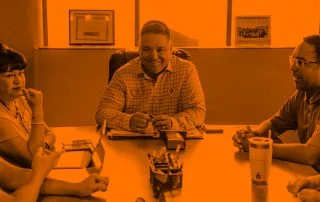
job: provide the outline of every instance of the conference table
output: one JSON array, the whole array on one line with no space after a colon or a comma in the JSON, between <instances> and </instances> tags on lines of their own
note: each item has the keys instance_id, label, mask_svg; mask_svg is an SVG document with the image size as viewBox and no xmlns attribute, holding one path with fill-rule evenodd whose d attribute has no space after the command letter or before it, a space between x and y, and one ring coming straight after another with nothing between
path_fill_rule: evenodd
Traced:
<instances>
[{"instance_id":1,"label":"conference table","mask_svg":"<svg viewBox=\"0 0 320 202\"><path fill-rule=\"evenodd\" d=\"M286 189L288 182L293 180L298 177L301 177L318 174L311 166L309 166L273 159L271 168L269 185L255 185L251 184L249 157L247 152L240 152L233 144L231 138L234 132L238 129L243 128L243 126L226 125L222 126L212 126L223 130L223 133L206 134L203 139L192 139L186 140L186 146L185 150L181 150L179 156L180 160L183 164L183 174L182 187L180 191L165 194L166 201L192 202L199 201L215 201L232 202L236 201L257 202L299 201L296 197L292 196ZM149 178L148 152L158 151L165 145L162 139L127 139L111 140L104 136L102 142L106 152L104 159L103 168L100 174L104 176L109 176L110 182L107 192L98 192L94 194L92 198L82 199L87 201L131 202L138 201L143 198L147 202L160 201L153 197L152 187ZM63 141L67 139L97 139L100 133L95 126L82 126L80 127L55 127L53 130L57 136L57 146ZM62 179L71 182L80 181L88 175L86 171L82 169L53 170L50 176L58 179ZM76 202L82 198L74 198Z\"/></svg>"}]
</instances>

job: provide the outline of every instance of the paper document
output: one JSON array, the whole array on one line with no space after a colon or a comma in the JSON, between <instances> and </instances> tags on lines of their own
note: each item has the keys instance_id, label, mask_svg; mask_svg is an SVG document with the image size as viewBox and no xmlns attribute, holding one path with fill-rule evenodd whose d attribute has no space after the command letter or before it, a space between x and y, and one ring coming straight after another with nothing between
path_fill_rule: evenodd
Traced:
<instances>
[{"instance_id":1,"label":"paper document","mask_svg":"<svg viewBox=\"0 0 320 202\"><path fill-rule=\"evenodd\" d=\"M134 132L125 130L114 129L110 129L110 130L107 134L111 139L114 138L149 138L157 138L159 137L159 133L153 130L154 131L148 131L141 133Z\"/></svg>"},{"instance_id":2,"label":"paper document","mask_svg":"<svg viewBox=\"0 0 320 202\"><path fill-rule=\"evenodd\" d=\"M56 164L55 168L63 169L70 168L86 168L88 165L91 159L91 153L89 150L85 151L84 150L81 150L77 151L69 151L63 152L58 160L57 164Z\"/></svg>"}]
</instances>

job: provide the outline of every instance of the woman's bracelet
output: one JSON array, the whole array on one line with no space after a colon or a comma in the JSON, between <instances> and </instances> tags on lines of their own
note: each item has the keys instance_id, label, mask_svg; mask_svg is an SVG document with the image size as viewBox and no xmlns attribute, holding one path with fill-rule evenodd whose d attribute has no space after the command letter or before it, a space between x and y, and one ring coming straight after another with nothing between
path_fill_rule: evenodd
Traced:
<instances>
[{"instance_id":1,"label":"woman's bracelet","mask_svg":"<svg viewBox=\"0 0 320 202\"><path fill-rule=\"evenodd\" d=\"M30 124L35 125L44 125L46 123L44 122L33 122Z\"/></svg>"}]
</instances>

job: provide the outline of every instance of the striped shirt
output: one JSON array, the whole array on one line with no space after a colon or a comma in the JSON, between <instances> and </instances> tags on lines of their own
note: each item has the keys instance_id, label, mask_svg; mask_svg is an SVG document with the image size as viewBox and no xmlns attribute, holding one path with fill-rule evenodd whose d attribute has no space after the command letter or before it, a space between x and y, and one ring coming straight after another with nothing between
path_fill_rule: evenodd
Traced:
<instances>
[{"instance_id":1,"label":"striped shirt","mask_svg":"<svg viewBox=\"0 0 320 202\"><path fill-rule=\"evenodd\" d=\"M10 139L14 137L19 136L23 138L26 142L29 138L29 135L31 131L31 118L32 114L30 109L24 96L19 96L14 102L14 104L16 108L19 113L17 115L13 114L10 110L1 103L0 106L0 127L3 128L10 127L16 131L16 133L4 134L2 131L0 134L0 142Z\"/></svg>"},{"instance_id":2,"label":"striped shirt","mask_svg":"<svg viewBox=\"0 0 320 202\"><path fill-rule=\"evenodd\" d=\"M27 142L29 138L31 132L32 112L29 106L25 97L21 96L19 97L13 101L17 111L17 114L15 114L9 110L6 106L1 103L0 102L0 142L2 142L13 138L17 136L19 136L24 140ZM44 122L44 126L45 134L47 134L48 132L52 133L52 131ZM14 132L7 134L9 133L4 133L1 129L5 129L6 128L11 128L15 133Z\"/></svg>"},{"instance_id":3,"label":"striped shirt","mask_svg":"<svg viewBox=\"0 0 320 202\"><path fill-rule=\"evenodd\" d=\"M166 68L158 77L156 81L150 78L143 70L141 66L141 62L139 57L132 60L115 72L112 79L107 87L99 104L96 114L96 120L98 125L102 125L104 119L106 119L107 127L112 128L130 130L129 122L132 114L138 112L155 115L167 115L171 117L172 123L172 129L177 130L188 130L203 125L206 109L204 96L195 66L190 62L173 56Z\"/></svg>"},{"instance_id":4,"label":"striped shirt","mask_svg":"<svg viewBox=\"0 0 320 202\"><path fill-rule=\"evenodd\" d=\"M286 102L282 107L270 120L272 124L272 128L278 133L281 134L287 130L297 130L299 138L301 143L306 143L317 146L320 146L320 92L314 95L308 100L305 91L297 91L292 95L290 96Z\"/></svg>"}]
</instances>

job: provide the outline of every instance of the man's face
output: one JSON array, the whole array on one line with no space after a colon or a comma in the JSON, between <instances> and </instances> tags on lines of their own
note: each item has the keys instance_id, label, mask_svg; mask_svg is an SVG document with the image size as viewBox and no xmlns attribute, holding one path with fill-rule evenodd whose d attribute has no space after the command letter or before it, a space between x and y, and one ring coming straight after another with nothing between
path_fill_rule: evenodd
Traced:
<instances>
[{"instance_id":1,"label":"man's face","mask_svg":"<svg viewBox=\"0 0 320 202\"><path fill-rule=\"evenodd\" d=\"M166 35L160 34L150 33L146 33L141 36L140 52L141 62L147 74L156 75L160 72L166 67L169 62L171 55L171 51L172 49L170 40L168 39Z\"/></svg>"},{"instance_id":2,"label":"man's face","mask_svg":"<svg viewBox=\"0 0 320 202\"><path fill-rule=\"evenodd\" d=\"M320 64L314 62L317 62L317 57L315 51L315 47L305 42L303 42L297 46L294 51L292 55L292 58L290 62L290 70L291 68L293 78L297 89L299 90L303 90L305 91L320 87Z\"/></svg>"}]
</instances>

